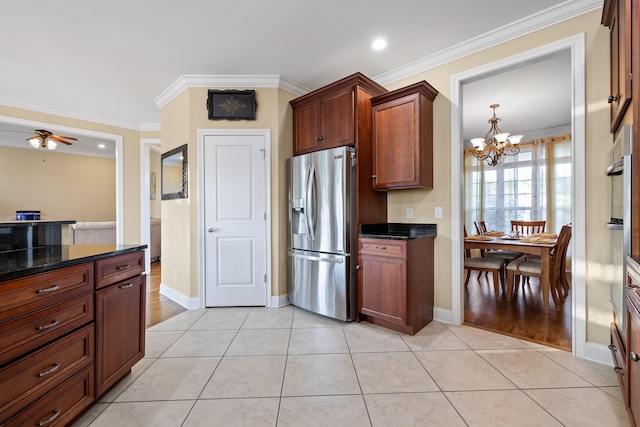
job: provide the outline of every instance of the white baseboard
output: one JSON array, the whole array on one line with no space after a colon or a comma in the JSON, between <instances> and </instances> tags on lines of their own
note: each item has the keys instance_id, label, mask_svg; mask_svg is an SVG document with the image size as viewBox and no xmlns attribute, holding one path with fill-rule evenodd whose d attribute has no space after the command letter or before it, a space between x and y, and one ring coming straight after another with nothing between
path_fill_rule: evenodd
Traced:
<instances>
[{"instance_id":1,"label":"white baseboard","mask_svg":"<svg viewBox=\"0 0 640 427\"><path fill-rule=\"evenodd\" d=\"M199 298L194 298L188 297L176 291L168 286L161 283L160 286L159 293L164 296L168 298L187 309L199 309Z\"/></svg>"},{"instance_id":2,"label":"white baseboard","mask_svg":"<svg viewBox=\"0 0 640 427\"><path fill-rule=\"evenodd\" d=\"M287 293L275 296L271 296L271 298L267 306L269 308L278 308L283 307L290 304L289 303L288 294L285 294Z\"/></svg>"},{"instance_id":3,"label":"white baseboard","mask_svg":"<svg viewBox=\"0 0 640 427\"><path fill-rule=\"evenodd\" d=\"M604 365L614 367L611 352L607 345L597 344L598 343L587 342L585 349L585 359L599 363Z\"/></svg>"},{"instance_id":4,"label":"white baseboard","mask_svg":"<svg viewBox=\"0 0 640 427\"><path fill-rule=\"evenodd\" d=\"M441 322L441 323L450 324L452 323L452 314L451 310L444 309L436 307L434 307L434 313L433 311L434 320Z\"/></svg>"}]
</instances>

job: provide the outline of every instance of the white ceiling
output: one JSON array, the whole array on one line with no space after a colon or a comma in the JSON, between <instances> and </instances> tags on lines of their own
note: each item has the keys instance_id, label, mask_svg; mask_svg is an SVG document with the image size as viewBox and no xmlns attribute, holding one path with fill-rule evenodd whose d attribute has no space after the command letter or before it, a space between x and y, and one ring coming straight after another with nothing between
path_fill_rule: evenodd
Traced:
<instances>
[{"instance_id":1,"label":"white ceiling","mask_svg":"<svg viewBox=\"0 0 640 427\"><path fill-rule=\"evenodd\" d=\"M601 7L601 0L460 0L456 1L414 0L391 2L384 0L273 0L220 1L216 0L113 0L106 2L31 0L5 0L0 15L0 104L8 105L136 129L159 127L159 109L154 100L183 75L278 75L312 90L359 71L384 85L425 69L435 62L445 62L449 52L464 52L465 47L477 46L476 51L488 43L515 36L523 28L543 27L545 20L558 20ZM464 89L465 136L485 136L491 111L488 105L499 102L498 115L503 118L503 130L516 133L535 128L556 126L569 119L569 110L556 114L566 102L570 85L553 70L567 66L550 60L534 66L466 85ZM389 43L385 51L373 51L370 46L375 37L385 37ZM520 124L517 119L522 114L528 122ZM520 113L525 105L532 111ZM8 127L0 122L0 130Z\"/></svg>"}]
</instances>

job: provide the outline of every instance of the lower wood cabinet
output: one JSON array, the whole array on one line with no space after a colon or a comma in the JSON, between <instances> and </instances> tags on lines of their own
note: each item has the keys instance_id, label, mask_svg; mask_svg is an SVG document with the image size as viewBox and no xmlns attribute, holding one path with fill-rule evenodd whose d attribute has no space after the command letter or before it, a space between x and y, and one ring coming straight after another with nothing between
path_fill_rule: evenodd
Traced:
<instances>
[{"instance_id":1,"label":"lower wood cabinet","mask_svg":"<svg viewBox=\"0 0 640 427\"><path fill-rule=\"evenodd\" d=\"M145 335L146 276L141 274L144 269L144 250L138 248L122 253L99 253L98 259L16 279L0 282L0 426L57 426L68 425L129 372L134 364L144 357Z\"/></svg>"},{"instance_id":2,"label":"lower wood cabinet","mask_svg":"<svg viewBox=\"0 0 640 427\"><path fill-rule=\"evenodd\" d=\"M358 239L358 287L360 319L401 332L412 335L419 331L433 319L434 292L433 283L433 237L424 237L416 239L384 239L362 238Z\"/></svg>"},{"instance_id":3,"label":"lower wood cabinet","mask_svg":"<svg viewBox=\"0 0 640 427\"><path fill-rule=\"evenodd\" d=\"M3 425L7 427L40 426L62 426L67 425L95 400L93 364L76 374L37 401Z\"/></svg>"},{"instance_id":4,"label":"lower wood cabinet","mask_svg":"<svg viewBox=\"0 0 640 427\"><path fill-rule=\"evenodd\" d=\"M627 380L628 398L627 402L630 415L635 425L640 424L640 287L627 290L627 360L627 367L626 372Z\"/></svg>"},{"instance_id":5,"label":"lower wood cabinet","mask_svg":"<svg viewBox=\"0 0 640 427\"><path fill-rule=\"evenodd\" d=\"M131 371L131 367L138 361L144 357L145 339L145 275L140 275L96 291L96 392L98 397Z\"/></svg>"}]
</instances>

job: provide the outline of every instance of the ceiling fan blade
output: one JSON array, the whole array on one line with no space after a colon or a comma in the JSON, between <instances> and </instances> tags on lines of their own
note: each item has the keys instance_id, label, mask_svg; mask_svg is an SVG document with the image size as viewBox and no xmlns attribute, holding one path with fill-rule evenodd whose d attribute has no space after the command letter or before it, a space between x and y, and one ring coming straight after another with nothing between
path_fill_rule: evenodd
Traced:
<instances>
[{"instance_id":1,"label":"ceiling fan blade","mask_svg":"<svg viewBox=\"0 0 640 427\"><path fill-rule=\"evenodd\" d=\"M52 135L58 138L67 139L77 141L77 138L73 137L58 135Z\"/></svg>"},{"instance_id":2,"label":"ceiling fan blade","mask_svg":"<svg viewBox=\"0 0 640 427\"><path fill-rule=\"evenodd\" d=\"M55 135L52 135L48 138L54 141L68 145L72 145L72 143L61 138ZM74 139L75 141L75 138Z\"/></svg>"}]
</instances>

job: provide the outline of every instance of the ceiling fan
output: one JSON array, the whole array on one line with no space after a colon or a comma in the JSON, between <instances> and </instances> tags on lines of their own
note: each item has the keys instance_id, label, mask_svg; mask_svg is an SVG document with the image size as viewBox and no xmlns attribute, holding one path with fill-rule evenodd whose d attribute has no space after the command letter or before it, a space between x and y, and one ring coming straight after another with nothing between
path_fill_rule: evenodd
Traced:
<instances>
[{"instance_id":1,"label":"ceiling fan","mask_svg":"<svg viewBox=\"0 0 640 427\"><path fill-rule=\"evenodd\" d=\"M33 131L37 134L27 139L31 146L35 148L45 148L53 150L57 147L57 143L62 143L68 145L72 145L72 142L68 141L69 140L77 141L77 138L66 136L56 135L49 131L40 129Z\"/></svg>"}]
</instances>

